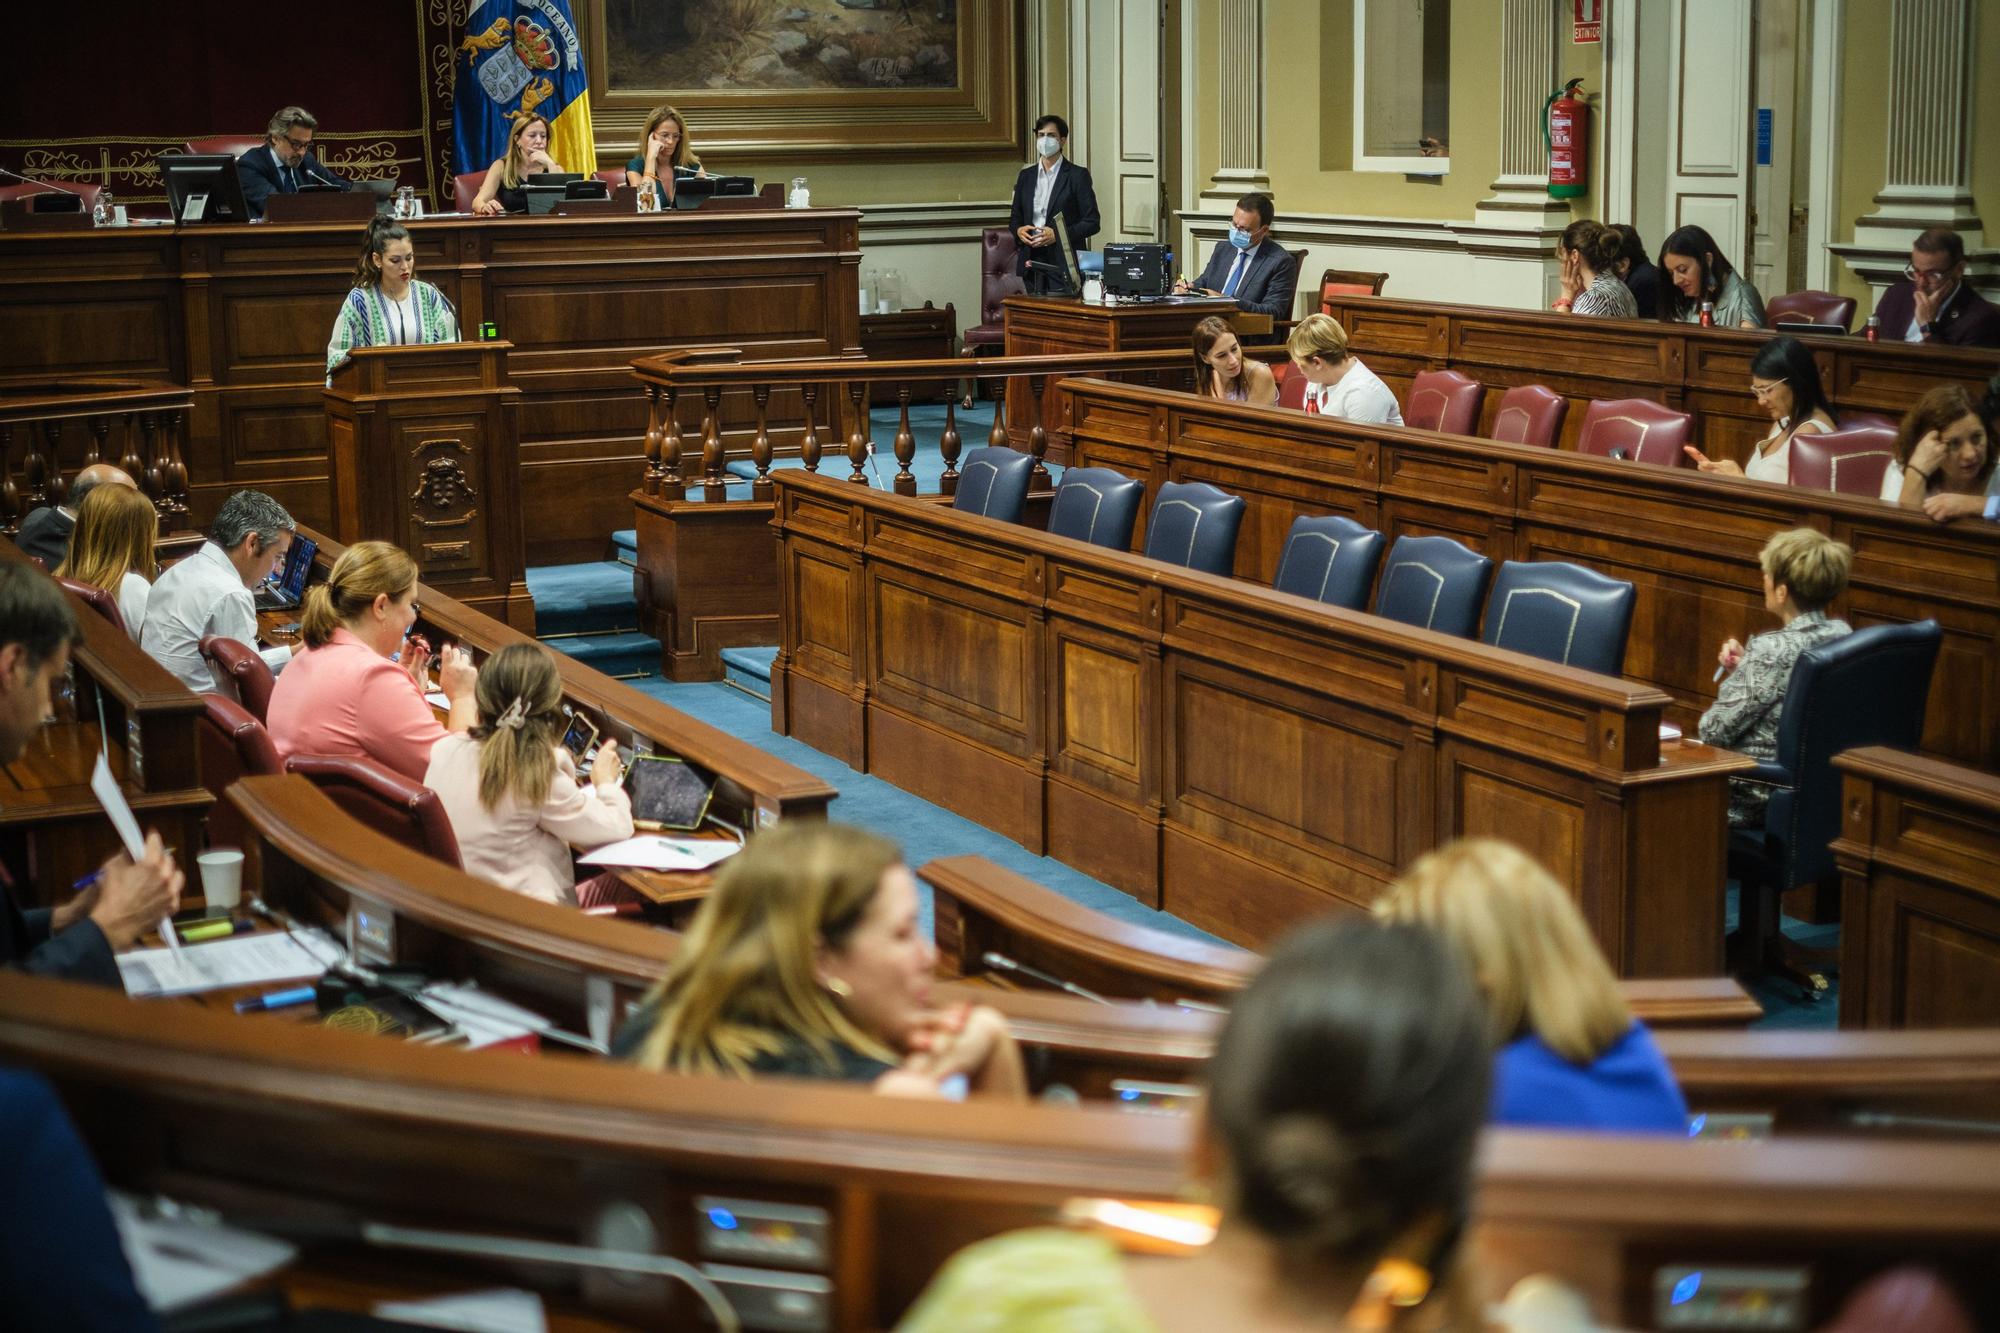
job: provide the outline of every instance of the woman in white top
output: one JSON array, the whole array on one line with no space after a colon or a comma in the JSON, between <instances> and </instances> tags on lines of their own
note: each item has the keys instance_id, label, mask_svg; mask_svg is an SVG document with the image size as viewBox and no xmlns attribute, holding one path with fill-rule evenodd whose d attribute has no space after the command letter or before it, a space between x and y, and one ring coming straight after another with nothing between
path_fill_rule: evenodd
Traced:
<instances>
[{"instance_id":1,"label":"woman in white top","mask_svg":"<svg viewBox=\"0 0 2000 1333\"><path fill-rule=\"evenodd\" d=\"M1333 416L1364 424L1404 425L1394 393L1370 370L1348 351L1346 332L1336 319L1323 313L1313 313L1296 325L1287 343L1287 351L1306 382L1304 409L1309 414Z\"/></svg>"},{"instance_id":2,"label":"woman in white top","mask_svg":"<svg viewBox=\"0 0 2000 1333\"><path fill-rule=\"evenodd\" d=\"M1751 363L1751 389L1773 421L1772 430L1755 445L1747 466L1728 459L1712 460L1692 445L1683 448L1704 473L1790 484L1790 443L1796 435L1825 433L1837 427L1811 354L1796 338L1781 336L1765 344Z\"/></svg>"},{"instance_id":3,"label":"woman in white top","mask_svg":"<svg viewBox=\"0 0 2000 1333\"><path fill-rule=\"evenodd\" d=\"M561 682L553 657L537 644L514 644L493 655L482 666L474 695L481 723L468 731L444 736L433 746L424 784L438 792L452 825L465 871L524 895L550 903L574 905L578 902L571 847L587 851L634 835L629 798L620 785L622 767L614 741L606 741L596 755L588 786L578 783L572 755L558 743L567 722L561 711Z\"/></svg>"},{"instance_id":4,"label":"woman in white top","mask_svg":"<svg viewBox=\"0 0 2000 1333\"><path fill-rule=\"evenodd\" d=\"M105 484L92 488L77 509L76 524L65 559L54 572L59 576L100 588L114 596L128 633L136 642L141 634L151 590L150 578L158 573L153 549L159 522L153 506L139 491L127 485Z\"/></svg>"},{"instance_id":5,"label":"woman in white top","mask_svg":"<svg viewBox=\"0 0 2000 1333\"><path fill-rule=\"evenodd\" d=\"M1995 458L1986 417L1968 391L1954 383L1933 388L1904 416L1895 445L1896 461L1886 470L1879 498L1908 508L1921 509L1937 520L1980 515L1996 484Z\"/></svg>"}]
</instances>

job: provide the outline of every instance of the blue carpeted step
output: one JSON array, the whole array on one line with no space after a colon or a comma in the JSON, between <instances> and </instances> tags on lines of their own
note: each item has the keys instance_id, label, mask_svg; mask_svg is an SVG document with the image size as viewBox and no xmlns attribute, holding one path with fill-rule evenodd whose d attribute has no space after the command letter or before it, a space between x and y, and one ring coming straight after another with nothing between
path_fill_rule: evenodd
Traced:
<instances>
[{"instance_id":1,"label":"blue carpeted step","mask_svg":"<svg viewBox=\"0 0 2000 1333\"><path fill-rule=\"evenodd\" d=\"M776 647L741 647L725 649L720 654L726 682L766 702L771 698L771 670L777 651Z\"/></svg>"},{"instance_id":2,"label":"blue carpeted step","mask_svg":"<svg viewBox=\"0 0 2000 1333\"><path fill-rule=\"evenodd\" d=\"M525 574L536 608L536 633L540 636L628 631L638 626L632 567L614 560L559 566L530 567Z\"/></svg>"},{"instance_id":3,"label":"blue carpeted step","mask_svg":"<svg viewBox=\"0 0 2000 1333\"><path fill-rule=\"evenodd\" d=\"M635 632L596 635L562 639L548 645L608 675L616 677L657 676L661 670L662 644L652 637Z\"/></svg>"},{"instance_id":4,"label":"blue carpeted step","mask_svg":"<svg viewBox=\"0 0 2000 1333\"><path fill-rule=\"evenodd\" d=\"M636 567L637 563L637 533L636 528L616 531L611 534L613 549L613 559L617 562Z\"/></svg>"}]
</instances>

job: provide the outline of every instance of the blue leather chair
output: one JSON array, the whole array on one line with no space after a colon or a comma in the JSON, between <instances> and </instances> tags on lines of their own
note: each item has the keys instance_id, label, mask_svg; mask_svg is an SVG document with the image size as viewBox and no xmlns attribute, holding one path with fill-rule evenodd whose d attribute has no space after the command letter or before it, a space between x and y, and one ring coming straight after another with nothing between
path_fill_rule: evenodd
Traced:
<instances>
[{"instance_id":1,"label":"blue leather chair","mask_svg":"<svg viewBox=\"0 0 2000 1333\"><path fill-rule=\"evenodd\" d=\"M1462 637L1472 637L1478 629L1481 605L1494 562L1444 536L1399 537L1390 548L1376 598L1375 614L1404 623Z\"/></svg>"},{"instance_id":2,"label":"blue leather chair","mask_svg":"<svg viewBox=\"0 0 2000 1333\"><path fill-rule=\"evenodd\" d=\"M1500 565L1488 598L1482 641L1566 665L1614 676L1622 674L1635 593L1632 585L1572 563L1507 561Z\"/></svg>"},{"instance_id":3,"label":"blue leather chair","mask_svg":"<svg viewBox=\"0 0 2000 1333\"><path fill-rule=\"evenodd\" d=\"M1110 468L1073 468L1066 470L1052 502L1047 529L1052 534L1122 551L1129 551L1144 487L1142 482Z\"/></svg>"},{"instance_id":4,"label":"blue leather chair","mask_svg":"<svg viewBox=\"0 0 2000 1333\"><path fill-rule=\"evenodd\" d=\"M981 447L968 452L961 467L952 506L955 510L979 514L1010 523L1020 522L1033 469L1033 456L1004 447Z\"/></svg>"},{"instance_id":5,"label":"blue leather chair","mask_svg":"<svg viewBox=\"0 0 2000 1333\"><path fill-rule=\"evenodd\" d=\"M1794 964L1779 926L1781 897L1788 890L1829 880L1837 873L1830 845L1841 829L1842 778L1830 761L1843 751L1869 744L1916 750L1922 737L1932 674L1942 641L1937 621L1874 626L1809 649L1799 656L1789 680L1776 743L1778 757L1748 776L1773 787L1763 827L1731 830L1728 873L1739 883L1739 928L1734 939L1732 970L1772 970L1792 978L1815 1000L1827 989L1823 975Z\"/></svg>"},{"instance_id":6,"label":"blue leather chair","mask_svg":"<svg viewBox=\"0 0 2000 1333\"><path fill-rule=\"evenodd\" d=\"M1144 551L1145 556L1204 572L1226 576L1232 573L1239 526L1246 507L1244 500L1203 482L1163 483L1150 516Z\"/></svg>"},{"instance_id":7,"label":"blue leather chair","mask_svg":"<svg viewBox=\"0 0 2000 1333\"><path fill-rule=\"evenodd\" d=\"M1273 579L1275 589L1357 611L1365 608L1386 543L1383 535L1350 519L1338 516L1296 518L1289 532Z\"/></svg>"}]
</instances>

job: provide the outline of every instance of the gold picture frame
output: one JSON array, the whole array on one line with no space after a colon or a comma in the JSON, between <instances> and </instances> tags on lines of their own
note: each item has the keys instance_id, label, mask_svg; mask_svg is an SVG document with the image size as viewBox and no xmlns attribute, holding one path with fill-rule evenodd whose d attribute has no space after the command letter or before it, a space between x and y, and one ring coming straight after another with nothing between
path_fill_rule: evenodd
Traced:
<instances>
[{"instance_id":1,"label":"gold picture frame","mask_svg":"<svg viewBox=\"0 0 2000 1333\"><path fill-rule=\"evenodd\" d=\"M822 0L583 0L594 131L602 157L629 156L651 108L669 102L687 118L696 151L732 161L760 157L804 161L830 156L1004 152L1019 148L1023 138L1018 0L879 0L863 5ZM716 72L695 85L686 73L700 59L641 42L642 29L656 45L663 25L672 25L674 38L698 40ZM641 86L670 80L643 72L671 68L682 87ZM939 53L947 13L951 50ZM611 59L613 48L639 53ZM784 80L793 86L754 86Z\"/></svg>"}]
</instances>

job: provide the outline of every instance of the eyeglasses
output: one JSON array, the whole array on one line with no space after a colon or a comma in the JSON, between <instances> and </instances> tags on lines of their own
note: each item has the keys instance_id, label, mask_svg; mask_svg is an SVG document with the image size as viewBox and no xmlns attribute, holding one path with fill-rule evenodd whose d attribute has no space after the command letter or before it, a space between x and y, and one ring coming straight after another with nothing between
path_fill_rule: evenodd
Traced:
<instances>
[{"instance_id":1,"label":"eyeglasses","mask_svg":"<svg viewBox=\"0 0 2000 1333\"><path fill-rule=\"evenodd\" d=\"M1754 395L1759 398L1766 397L1784 386L1782 382L1776 383L1760 383L1753 380L1750 387Z\"/></svg>"},{"instance_id":2,"label":"eyeglasses","mask_svg":"<svg viewBox=\"0 0 2000 1333\"><path fill-rule=\"evenodd\" d=\"M294 150L302 153L310 151L314 142L310 138L303 141L286 135L285 142Z\"/></svg>"},{"instance_id":3,"label":"eyeglasses","mask_svg":"<svg viewBox=\"0 0 2000 1333\"><path fill-rule=\"evenodd\" d=\"M1956 266L1955 264L1933 269L1919 269L1911 264L1906 264L1902 271L1904 277L1912 282L1927 279L1942 279L1948 276Z\"/></svg>"}]
</instances>

